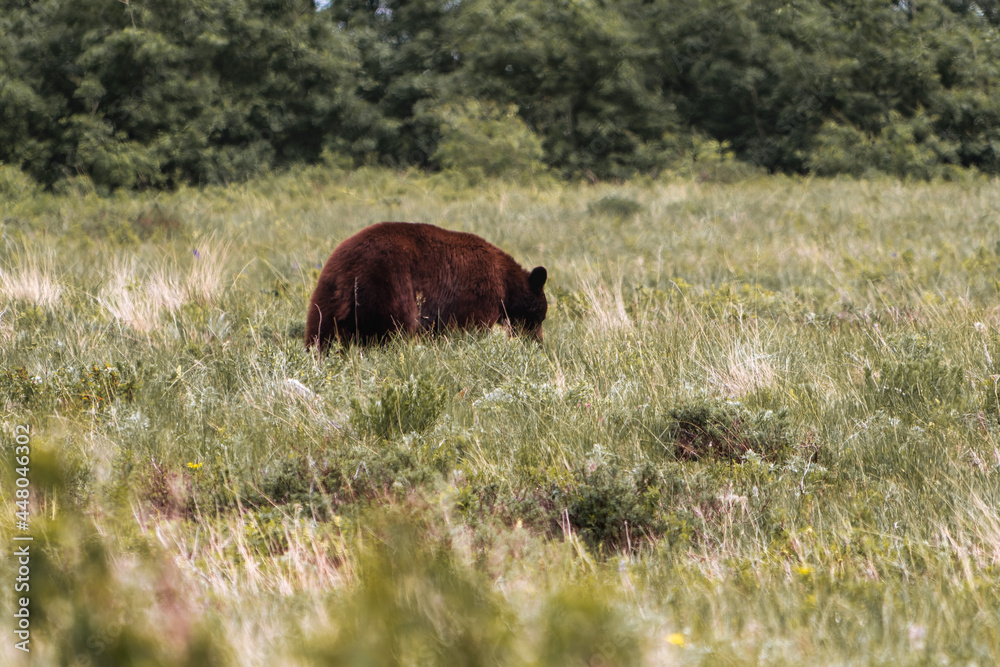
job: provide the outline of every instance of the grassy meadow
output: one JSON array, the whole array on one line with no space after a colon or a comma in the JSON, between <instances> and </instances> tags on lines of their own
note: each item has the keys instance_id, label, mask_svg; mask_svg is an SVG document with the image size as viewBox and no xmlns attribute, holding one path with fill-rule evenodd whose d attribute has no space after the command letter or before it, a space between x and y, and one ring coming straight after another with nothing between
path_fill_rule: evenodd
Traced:
<instances>
[{"instance_id":1,"label":"grassy meadow","mask_svg":"<svg viewBox=\"0 0 1000 667\"><path fill-rule=\"evenodd\" d=\"M31 432L31 655L23 656L5 630L0 663L48 665L632 665L995 664L1000 651L1000 181L973 178L961 183L795 179L708 172L698 177L595 185L546 182L531 186L369 169L345 172L316 167L227 187L99 196L82 181L49 195L0 170L0 403L3 407L0 542L16 536L14 430L28 424ZM429 337L317 358L302 347L306 305L322 265L339 240L380 219L420 221L481 235L527 266L547 266L549 311L542 348L497 331ZM0 613L11 623L17 563L7 547L0 562Z\"/></svg>"}]
</instances>

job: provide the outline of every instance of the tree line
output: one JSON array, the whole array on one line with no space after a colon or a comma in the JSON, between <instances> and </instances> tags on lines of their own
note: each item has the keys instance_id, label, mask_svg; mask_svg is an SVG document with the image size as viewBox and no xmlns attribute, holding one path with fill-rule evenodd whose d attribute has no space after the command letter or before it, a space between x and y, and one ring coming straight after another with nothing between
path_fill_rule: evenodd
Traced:
<instances>
[{"instance_id":1,"label":"tree line","mask_svg":"<svg viewBox=\"0 0 1000 667\"><path fill-rule=\"evenodd\" d=\"M67 177L86 175L102 188L164 188L184 183L221 183L300 163L376 164L497 174L551 171L568 178L612 179L671 170L711 145L770 172L863 175L876 172L919 178L946 177L967 169L1000 174L1000 11L997 0L614 0L337 0L319 4L304 0L0 0L0 162L17 166L48 187Z\"/></svg>"}]
</instances>

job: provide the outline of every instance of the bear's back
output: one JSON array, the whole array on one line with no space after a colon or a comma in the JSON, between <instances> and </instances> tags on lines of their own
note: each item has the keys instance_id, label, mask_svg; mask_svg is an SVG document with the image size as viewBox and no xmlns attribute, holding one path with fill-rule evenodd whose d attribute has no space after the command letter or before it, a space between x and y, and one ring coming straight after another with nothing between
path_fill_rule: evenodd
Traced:
<instances>
[{"instance_id":1,"label":"bear's back","mask_svg":"<svg viewBox=\"0 0 1000 667\"><path fill-rule=\"evenodd\" d=\"M427 223L393 222L381 222L365 228L343 242L339 249L354 252L372 252L387 249L403 255L415 255L425 258L446 254L457 256L469 252L496 252L506 254L494 245L473 234L448 230Z\"/></svg>"},{"instance_id":2,"label":"bear's back","mask_svg":"<svg viewBox=\"0 0 1000 667\"><path fill-rule=\"evenodd\" d=\"M402 222L381 222L363 229L343 242L334 252L335 262L341 270L346 270L353 275L380 273L384 271L403 272L419 283L427 281L434 285L456 280L473 281L493 280L517 265L513 258L496 246L473 234L448 230L430 224Z\"/></svg>"}]
</instances>

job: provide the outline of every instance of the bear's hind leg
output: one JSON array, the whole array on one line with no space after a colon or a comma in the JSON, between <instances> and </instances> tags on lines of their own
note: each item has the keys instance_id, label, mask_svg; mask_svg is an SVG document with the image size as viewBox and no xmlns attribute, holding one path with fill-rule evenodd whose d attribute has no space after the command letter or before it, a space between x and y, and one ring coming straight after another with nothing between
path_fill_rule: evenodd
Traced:
<instances>
[{"instance_id":1,"label":"bear's hind leg","mask_svg":"<svg viewBox=\"0 0 1000 667\"><path fill-rule=\"evenodd\" d=\"M345 328L349 327L366 344L383 342L396 333L412 334L416 332L418 321L418 311L412 297L412 291L408 279L384 280L378 281L369 281L363 286L359 285L355 294L354 306L352 310L353 320L342 324Z\"/></svg>"},{"instance_id":2,"label":"bear's hind leg","mask_svg":"<svg viewBox=\"0 0 1000 667\"><path fill-rule=\"evenodd\" d=\"M321 306L314 302L310 306L307 314L305 344L307 348L317 346L320 351L325 351L330 344L332 338L336 338L337 331L336 322L332 315L325 318Z\"/></svg>"},{"instance_id":3,"label":"bear's hind leg","mask_svg":"<svg viewBox=\"0 0 1000 667\"><path fill-rule=\"evenodd\" d=\"M420 295L414 293L411 280L407 277L399 277L388 292L384 302L386 306L385 313L391 324L392 333L398 332L404 335L412 336L418 333L420 328Z\"/></svg>"}]
</instances>

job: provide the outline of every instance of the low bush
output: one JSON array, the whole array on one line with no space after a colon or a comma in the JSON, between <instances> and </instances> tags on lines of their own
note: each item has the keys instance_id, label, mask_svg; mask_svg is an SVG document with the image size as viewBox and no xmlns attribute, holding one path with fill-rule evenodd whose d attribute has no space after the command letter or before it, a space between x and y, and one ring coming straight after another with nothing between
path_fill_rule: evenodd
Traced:
<instances>
[{"instance_id":1,"label":"low bush","mask_svg":"<svg viewBox=\"0 0 1000 667\"><path fill-rule=\"evenodd\" d=\"M740 462L750 455L756 455L766 461L777 462L785 460L794 450L796 437L786 408L752 410L737 401L705 400L678 405L669 410L659 425L648 431L647 440L650 446L685 460L714 460Z\"/></svg>"},{"instance_id":2,"label":"low bush","mask_svg":"<svg viewBox=\"0 0 1000 667\"><path fill-rule=\"evenodd\" d=\"M385 440L408 433L420 433L429 429L443 412L447 398L447 391L428 377L423 375L419 377L411 377L403 382L389 381L384 384L377 397L362 405L360 401L351 399L351 423L361 433Z\"/></svg>"},{"instance_id":3,"label":"low bush","mask_svg":"<svg viewBox=\"0 0 1000 667\"><path fill-rule=\"evenodd\" d=\"M64 366L47 375L31 375L24 366L0 372L0 395L23 409L52 408L71 411L84 410L96 414L102 413L117 402L132 403L140 386L136 370L131 365L120 362L115 364L91 364L80 367Z\"/></svg>"}]
</instances>

